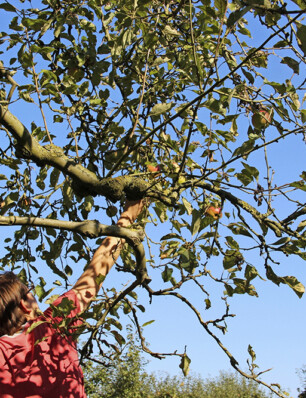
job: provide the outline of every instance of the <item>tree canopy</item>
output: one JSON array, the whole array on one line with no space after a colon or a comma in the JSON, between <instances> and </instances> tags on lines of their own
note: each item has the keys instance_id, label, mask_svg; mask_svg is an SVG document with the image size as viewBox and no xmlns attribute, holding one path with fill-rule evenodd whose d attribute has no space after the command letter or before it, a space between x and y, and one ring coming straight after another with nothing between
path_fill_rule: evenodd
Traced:
<instances>
[{"instance_id":1,"label":"tree canopy","mask_svg":"<svg viewBox=\"0 0 306 398\"><path fill-rule=\"evenodd\" d=\"M306 111L302 109L304 99L306 46L305 2L301 0L284 2L280 0L183 0L179 1L141 0L43 0L34 6L28 0L0 2L0 81L1 179L0 222L2 226L19 226L12 236L2 236L4 252L0 268L16 270L23 279L40 278L35 291L42 301L59 285L67 287L89 260L102 235L124 236L129 243L117 268L126 280L126 286L104 290L87 314L87 343L82 350L82 356L90 356L95 343L103 355L105 347L118 351L114 342L124 344L123 317L133 318L144 350L157 357L168 355L149 350L137 315L147 309L138 297L140 285L148 298L175 297L188 307L203 328L227 355L232 366L245 376L260 381L254 350L249 346L249 371L245 372L222 342L222 335L227 332L227 319L233 316L230 310L230 298L235 295L257 296L256 282L260 277L278 285L287 285L301 298L305 286L292 274L278 275L277 264L291 255L305 260L305 171L291 166L286 174L280 168L280 157L290 165L295 165L296 156L305 144ZM122 229L113 225L124 198L137 199L145 197L150 201L136 228ZM184 285L193 285L205 305L199 308L184 293ZM190 359L185 351L168 354L179 356L183 372L188 373ZM216 304L216 291L225 311L211 319L210 312ZM53 276L47 279L41 263L46 264ZM270 386L271 391L284 396L277 386Z\"/></svg>"}]
</instances>

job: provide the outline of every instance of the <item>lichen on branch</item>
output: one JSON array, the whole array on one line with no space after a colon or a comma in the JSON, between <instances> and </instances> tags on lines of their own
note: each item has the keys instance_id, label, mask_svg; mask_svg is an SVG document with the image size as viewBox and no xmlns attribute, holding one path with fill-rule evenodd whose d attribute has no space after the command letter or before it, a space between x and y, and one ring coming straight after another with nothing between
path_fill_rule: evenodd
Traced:
<instances>
[{"instance_id":1,"label":"lichen on branch","mask_svg":"<svg viewBox=\"0 0 306 398\"><path fill-rule=\"evenodd\" d=\"M151 185L145 180L137 176L122 176L111 178L100 178L94 173L72 159L65 155L63 149L53 144L43 146L33 137L25 126L5 107L0 104L0 123L12 134L16 141L16 155L20 158L31 160L41 167L48 165L60 170L63 174L70 177L72 182L72 187L77 194L82 197L89 195L95 196L100 195L105 197L113 202L117 202L125 196L132 199L140 199L146 196L158 198L169 205L173 205L173 201L167 196L162 193L151 189Z\"/></svg>"}]
</instances>

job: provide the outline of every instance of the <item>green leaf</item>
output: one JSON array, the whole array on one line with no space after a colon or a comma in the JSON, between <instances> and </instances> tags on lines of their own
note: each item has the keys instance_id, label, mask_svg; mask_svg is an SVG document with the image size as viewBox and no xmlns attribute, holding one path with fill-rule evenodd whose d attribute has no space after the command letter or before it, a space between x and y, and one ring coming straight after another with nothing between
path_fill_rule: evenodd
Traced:
<instances>
[{"instance_id":1,"label":"green leaf","mask_svg":"<svg viewBox=\"0 0 306 398\"><path fill-rule=\"evenodd\" d=\"M240 182L245 186L249 185L253 180L252 176L249 175L245 169L243 169L241 173L236 173L235 175Z\"/></svg>"},{"instance_id":2,"label":"green leaf","mask_svg":"<svg viewBox=\"0 0 306 398\"><path fill-rule=\"evenodd\" d=\"M16 10L16 8L12 5L9 3L1 3L0 5L0 9L4 9L6 11L11 12L15 12Z\"/></svg>"},{"instance_id":3,"label":"green leaf","mask_svg":"<svg viewBox=\"0 0 306 398\"><path fill-rule=\"evenodd\" d=\"M192 206L183 196L182 200L184 207L188 215L191 215L192 213Z\"/></svg>"},{"instance_id":4,"label":"green leaf","mask_svg":"<svg viewBox=\"0 0 306 398\"><path fill-rule=\"evenodd\" d=\"M296 33L298 40L298 44L302 51L303 51L305 58L306 56L306 25L301 25L297 30L297 35Z\"/></svg>"},{"instance_id":5,"label":"green leaf","mask_svg":"<svg viewBox=\"0 0 306 398\"><path fill-rule=\"evenodd\" d=\"M192 235L193 236L198 233L199 230L201 225L201 220L202 212L199 211L195 209L192 212L192 220L190 228Z\"/></svg>"},{"instance_id":6,"label":"green leaf","mask_svg":"<svg viewBox=\"0 0 306 398\"><path fill-rule=\"evenodd\" d=\"M296 181L290 184L290 186L297 188L303 191L306 191L306 183L305 185L304 181L300 180L301 181Z\"/></svg>"},{"instance_id":7,"label":"green leaf","mask_svg":"<svg viewBox=\"0 0 306 398\"><path fill-rule=\"evenodd\" d=\"M242 163L249 175L256 179L257 180L259 175L259 171L256 168L251 166L244 162L242 162Z\"/></svg>"},{"instance_id":8,"label":"green leaf","mask_svg":"<svg viewBox=\"0 0 306 398\"><path fill-rule=\"evenodd\" d=\"M39 173L36 179L36 183L38 187L42 190L46 189L45 188L45 180L47 176L47 172L48 172L47 168L41 168Z\"/></svg>"},{"instance_id":9,"label":"green leaf","mask_svg":"<svg viewBox=\"0 0 306 398\"><path fill-rule=\"evenodd\" d=\"M44 320L39 320L39 321L32 323L28 329L27 327L26 333L30 333L33 330L40 325L44 323L46 323L46 321Z\"/></svg>"},{"instance_id":10,"label":"green leaf","mask_svg":"<svg viewBox=\"0 0 306 398\"><path fill-rule=\"evenodd\" d=\"M181 35L177 30L173 28L168 25L166 25L163 31L164 34L172 36L181 36Z\"/></svg>"},{"instance_id":11,"label":"green leaf","mask_svg":"<svg viewBox=\"0 0 306 398\"><path fill-rule=\"evenodd\" d=\"M222 101L221 101L218 99L211 98L204 102L204 106L206 107L215 113L221 114L221 115L225 116L226 112L226 108L228 105L228 101L227 103L228 97L226 100Z\"/></svg>"},{"instance_id":12,"label":"green leaf","mask_svg":"<svg viewBox=\"0 0 306 398\"><path fill-rule=\"evenodd\" d=\"M132 291L127 294L130 296L135 300L139 299L138 298L137 293L133 291Z\"/></svg>"},{"instance_id":13,"label":"green leaf","mask_svg":"<svg viewBox=\"0 0 306 398\"><path fill-rule=\"evenodd\" d=\"M174 238L179 239L182 237L176 233L170 233L168 234L167 234L161 237L160 239L161 241L165 240L169 240Z\"/></svg>"},{"instance_id":14,"label":"green leaf","mask_svg":"<svg viewBox=\"0 0 306 398\"><path fill-rule=\"evenodd\" d=\"M280 277L276 275L270 266L266 266L266 274L268 278L269 279L273 282L279 286L282 282L282 284L287 284L298 296L300 298L302 297L305 291L305 288L303 284L297 280L297 278L293 276L288 276Z\"/></svg>"},{"instance_id":15,"label":"green leaf","mask_svg":"<svg viewBox=\"0 0 306 398\"><path fill-rule=\"evenodd\" d=\"M72 311L76 308L73 301L69 299L66 297L64 297L60 303L55 306L52 303L50 306L52 309L53 315L51 316L55 317L59 316L61 317L65 316L66 317L70 315Z\"/></svg>"},{"instance_id":16,"label":"green leaf","mask_svg":"<svg viewBox=\"0 0 306 398\"><path fill-rule=\"evenodd\" d=\"M92 196L86 196L84 202L83 207L84 205L84 209L86 212L90 212L93 206L94 202Z\"/></svg>"},{"instance_id":17,"label":"green leaf","mask_svg":"<svg viewBox=\"0 0 306 398\"><path fill-rule=\"evenodd\" d=\"M225 0L215 0L214 4L218 11L218 14L222 16L223 16L226 10L227 6L227 1Z\"/></svg>"},{"instance_id":18,"label":"green leaf","mask_svg":"<svg viewBox=\"0 0 306 398\"><path fill-rule=\"evenodd\" d=\"M228 228L236 235L243 235L248 237L252 237L251 233L243 226L238 224L232 223L228 225Z\"/></svg>"},{"instance_id":19,"label":"green leaf","mask_svg":"<svg viewBox=\"0 0 306 398\"><path fill-rule=\"evenodd\" d=\"M301 221L297 228L297 232L299 232L303 231L303 230L306 226L306 220L302 221Z\"/></svg>"},{"instance_id":20,"label":"green leaf","mask_svg":"<svg viewBox=\"0 0 306 398\"><path fill-rule=\"evenodd\" d=\"M167 112L172 108L173 104L172 102L168 103L163 103L157 104L151 109L150 116L158 116Z\"/></svg>"},{"instance_id":21,"label":"green leaf","mask_svg":"<svg viewBox=\"0 0 306 398\"><path fill-rule=\"evenodd\" d=\"M111 332L114 336L119 345L122 346L124 343L125 345L125 341L124 337L115 330L112 330Z\"/></svg>"},{"instance_id":22,"label":"green leaf","mask_svg":"<svg viewBox=\"0 0 306 398\"><path fill-rule=\"evenodd\" d=\"M40 285L36 285L35 288L35 292L37 295L40 302L42 302L46 296L47 297L54 289L55 288L52 288L46 291L44 288L44 287L46 283L44 282L43 284L41 281ZM43 279L41 278L40 278L41 280Z\"/></svg>"},{"instance_id":23,"label":"green leaf","mask_svg":"<svg viewBox=\"0 0 306 398\"><path fill-rule=\"evenodd\" d=\"M252 280L258 276L259 276L257 269L255 267L248 264L246 267L244 275L248 282L251 280Z\"/></svg>"},{"instance_id":24,"label":"green leaf","mask_svg":"<svg viewBox=\"0 0 306 398\"><path fill-rule=\"evenodd\" d=\"M232 286L226 283L225 285L226 293L229 297L232 297L234 293L234 290Z\"/></svg>"},{"instance_id":25,"label":"green leaf","mask_svg":"<svg viewBox=\"0 0 306 398\"><path fill-rule=\"evenodd\" d=\"M143 327L147 326L155 322L155 320L151 320L151 321L146 322L141 326Z\"/></svg>"},{"instance_id":26,"label":"green leaf","mask_svg":"<svg viewBox=\"0 0 306 398\"><path fill-rule=\"evenodd\" d=\"M283 238L282 238L273 243L270 244L272 245L282 245L291 241L291 238L289 237L285 237Z\"/></svg>"},{"instance_id":27,"label":"green leaf","mask_svg":"<svg viewBox=\"0 0 306 398\"><path fill-rule=\"evenodd\" d=\"M95 279L96 284L99 286L103 283L105 279L105 275L99 274Z\"/></svg>"},{"instance_id":28,"label":"green leaf","mask_svg":"<svg viewBox=\"0 0 306 398\"><path fill-rule=\"evenodd\" d=\"M253 363L255 361L256 357L256 355L251 345L249 345L248 348L248 352L251 357Z\"/></svg>"},{"instance_id":29,"label":"green leaf","mask_svg":"<svg viewBox=\"0 0 306 398\"><path fill-rule=\"evenodd\" d=\"M29 93L20 91L19 94L20 98L21 98L27 102L34 103L34 101L30 95Z\"/></svg>"},{"instance_id":30,"label":"green leaf","mask_svg":"<svg viewBox=\"0 0 306 398\"><path fill-rule=\"evenodd\" d=\"M267 278L277 285L279 286L282 282L282 278L277 276L274 272L272 268L268 265L266 267L266 274Z\"/></svg>"},{"instance_id":31,"label":"green leaf","mask_svg":"<svg viewBox=\"0 0 306 398\"><path fill-rule=\"evenodd\" d=\"M306 8L306 5L304 0L294 0L292 1L296 4L303 10Z\"/></svg>"},{"instance_id":32,"label":"green leaf","mask_svg":"<svg viewBox=\"0 0 306 398\"><path fill-rule=\"evenodd\" d=\"M232 236L226 236L225 238L227 242L227 243L231 248L235 249L239 249L239 244L234 240Z\"/></svg>"},{"instance_id":33,"label":"green leaf","mask_svg":"<svg viewBox=\"0 0 306 398\"><path fill-rule=\"evenodd\" d=\"M189 368L191 361L189 357L185 354L184 354L181 359L181 361L179 366L181 369L185 377L186 376L187 376L189 372Z\"/></svg>"},{"instance_id":34,"label":"green leaf","mask_svg":"<svg viewBox=\"0 0 306 398\"><path fill-rule=\"evenodd\" d=\"M274 43L274 48L282 48L287 46L287 41L283 40L280 40L282 41L278 41L275 45Z\"/></svg>"},{"instance_id":35,"label":"green leaf","mask_svg":"<svg viewBox=\"0 0 306 398\"><path fill-rule=\"evenodd\" d=\"M27 275L25 270L24 268L18 273L18 278L23 282L21 283L27 284ZM7 241L6 239L5 241Z\"/></svg>"},{"instance_id":36,"label":"green leaf","mask_svg":"<svg viewBox=\"0 0 306 398\"><path fill-rule=\"evenodd\" d=\"M299 63L295 60L290 57L284 57L281 62L281 63L286 64L297 74L299 74Z\"/></svg>"},{"instance_id":37,"label":"green leaf","mask_svg":"<svg viewBox=\"0 0 306 398\"><path fill-rule=\"evenodd\" d=\"M173 269L168 267L167 265L164 270L161 275L162 275L162 277L164 281L164 282L168 282L172 278L173 270Z\"/></svg>"},{"instance_id":38,"label":"green leaf","mask_svg":"<svg viewBox=\"0 0 306 398\"><path fill-rule=\"evenodd\" d=\"M236 149L233 154L233 157L243 155L245 156L254 148L255 142L254 140L247 140L249 141L245 141L240 147L236 148Z\"/></svg>"},{"instance_id":39,"label":"green leaf","mask_svg":"<svg viewBox=\"0 0 306 398\"><path fill-rule=\"evenodd\" d=\"M159 218L162 223L168 219L167 214L167 208L160 202L156 202L155 205L154 210L156 214Z\"/></svg>"},{"instance_id":40,"label":"green leaf","mask_svg":"<svg viewBox=\"0 0 306 398\"><path fill-rule=\"evenodd\" d=\"M137 307L137 308L141 309L139 310L144 313L146 310L144 306L140 304L136 305Z\"/></svg>"},{"instance_id":41,"label":"green leaf","mask_svg":"<svg viewBox=\"0 0 306 398\"><path fill-rule=\"evenodd\" d=\"M248 80L250 84L254 84L254 82L255 80L253 75L249 72L242 68L241 69L242 71L245 76Z\"/></svg>"},{"instance_id":42,"label":"green leaf","mask_svg":"<svg viewBox=\"0 0 306 398\"><path fill-rule=\"evenodd\" d=\"M46 21L42 27L41 26L40 33L42 37L48 30L54 21L54 18L50 18L47 22Z\"/></svg>"},{"instance_id":43,"label":"green leaf","mask_svg":"<svg viewBox=\"0 0 306 398\"><path fill-rule=\"evenodd\" d=\"M225 255L223 259L223 265L224 269L228 270L236 266L241 264L244 260L242 254L237 250L231 249L227 249Z\"/></svg>"},{"instance_id":44,"label":"green leaf","mask_svg":"<svg viewBox=\"0 0 306 398\"><path fill-rule=\"evenodd\" d=\"M65 272L67 276L71 276L73 273L73 272L72 268L68 265L66 265L64 269Z\"/></svg>"},{"instance_id":45,"label":"green leaf","mask_svg":"<svg viewBox=\"0 0 306 398\"><path fill-rule=\"evenodd\" d=\"M205 300L206 309L212 308L211 307L211 302L208 298L206 299Z\"/></svg>"},{"instance_id":46,"label":"green leaf","mask_svg":"<svg viewBox=\"0 0 306 398\"><path fill-rule=\"evenodd\" d=\"M108 323L112 325L121 331L123 328L120 322L113 318L109 318L107 319L107 323Z\"/></svg>"},{"instance_id":47,"label":"green leaf","mask_svg":"<svg viewBox=\"0 0 306 398\"><path fill-rule=\"evenodd\" d=\"M177 253L180 255L179 260L179 265L188 272L191 273L193 273L198 264L197 263L194 252L182 246L181 246Z\"/></svg>"},{"instance_id":48,"label":"green leaf","mask_svg":"<svg viewBox=\"0 0 306 398\"><path fill-rule=\"evenodd\" d=\"M292 276L285 276L284 278L283 276L284 283L285 283L290 287L292 288L294 292L298 295L299 298L301 298L305 292L305 288L303 284L298 281L296 277Z\"/></svg>"},{"instance_id":49,"label":"green leaf","mask_svg":"<svg viewBox=\"0 0 306 398\"><path fill-rule=\"evenodd\" d=\"M248 6L241 9L235 11L230 14L227 20L227 27L230 28L240 19L249 11L252 9L250 8L252 7Z\"/></svg>"},{"instance_id":50,"label":"green leaf","mask_svg":"<svg viewBox=\"0 0 306 398\"><path fill-rule=\"evenodd\" d=\"M59 177L61 173L60 172L58 169L54 168L51 173L50 176L50 185L48 186L53 187L55 187L58 182Z\"/></svg>"},{"instance_id":51,"label":"green leaf","mask_svg":"<svg viewBox=\"0 0 306 398\"><path fill-rule=\"evenodd\" d=\"M237 173L235 176L246 186L251 183L254 179L257 180L258 180L259 173L257 169L253 167L246 165L247 167L240 172L242 173Z\"/></svg>"}]
</instances>

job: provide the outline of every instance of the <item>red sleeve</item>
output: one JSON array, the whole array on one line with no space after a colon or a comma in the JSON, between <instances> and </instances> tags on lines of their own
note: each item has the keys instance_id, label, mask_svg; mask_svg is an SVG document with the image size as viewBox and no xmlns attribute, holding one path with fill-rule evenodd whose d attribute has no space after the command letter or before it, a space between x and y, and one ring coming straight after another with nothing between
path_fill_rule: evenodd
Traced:
<instances>
[{"instance_id":1,"label":"red sleeve","mask_svg":"<svg viewBox=\"0 0 306 398\"><path fill-rule=\"evenodd\" d=\"M50 306L39 319L43 319L52 324L56 328L69 330L67 331L72 332L83 323L79 316L77 315L81 313L80 304L75 291L71 290L58 297Z\"/></svg>"},{"instance_id":2,"label":"red sleeve","mask_svg":"<svg viewBox=\"0 0 306 398\"><path fill-rule=\"evenodd\" d=\"M65 293L57 298L50 306L47 310L44 311L44 315L49 318L54 318L61 315L70 318L74 317L81 312L80 309L80 304L75 291L74 290L70 290Z\"/></svg>"}]
</instances>

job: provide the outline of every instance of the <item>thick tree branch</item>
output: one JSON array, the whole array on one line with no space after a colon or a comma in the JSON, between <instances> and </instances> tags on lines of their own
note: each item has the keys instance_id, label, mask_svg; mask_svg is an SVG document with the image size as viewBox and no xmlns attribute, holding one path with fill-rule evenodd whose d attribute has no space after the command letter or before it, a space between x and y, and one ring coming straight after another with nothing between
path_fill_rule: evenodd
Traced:
<instances>
[{"instance_id":1,"label":"thick tree branch","mask_svg":"<svg viewBox=\"0 0 306 398\"><path fill-rule=\"evenodd\" d=\"M151 280L147 273L146 264L145 251L142 243L141 243L144 238L144 230L139 230L131 229L115 226L110 226L101 224L97 221L90 220L81 222L76 222L59 220L30 217L0 216L0 226L8 226L19 225L43 227L49 227L62 230L63 229L78 233L90 238L96 238L100 236L112 236L122 238L124 238L133 249L135 254L137 265L135 273L139 284L147 284Z\"/></svg>"},{"instance_id":2,"label":"thick tree branch","mask_svg":"<svg viewBox=\"0 0 306 398\"><path fill-rule=\"evenodd\" d=\"M91 196L101 195L106 197L112 201L117 202L126 195L129 198L136 199L140 199L147 196L161 200L168 205L173 206L174 202L173 198L151 189L151 184L137 176L124 176L120 177L99 179L96 174L76 162L64 154L63 149L52 144L41 146L35 138L30 133L27 129L7 108L0 105L0 122L13 136L17 140L16 149L16 155L21 158L30 159L36 163L39 167L49 165L59 170L72 179L72 186L75 192L80 196L93 195Z\"/></svg>"}]
</instances>

